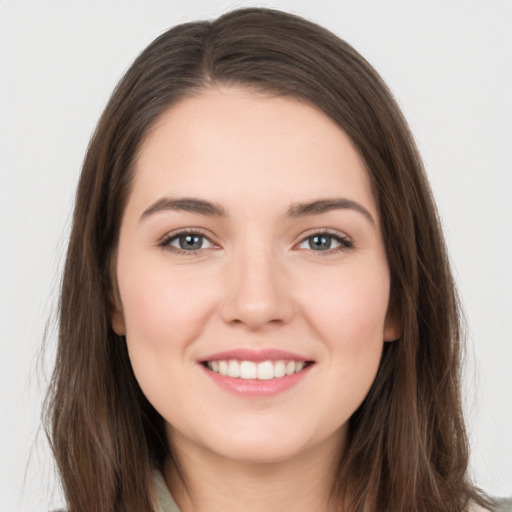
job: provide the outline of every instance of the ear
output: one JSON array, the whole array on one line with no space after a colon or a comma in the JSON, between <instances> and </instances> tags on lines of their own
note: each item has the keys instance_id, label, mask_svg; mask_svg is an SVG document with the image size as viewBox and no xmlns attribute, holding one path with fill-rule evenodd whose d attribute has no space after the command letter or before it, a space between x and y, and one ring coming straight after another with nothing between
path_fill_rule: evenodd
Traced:
<instances>
[{"instance_id":1,"label":"ear","mask_svg":"<svg viewBox=\"0 0 512 512\"><path fill-rule=\"evenodd\" d=\"M124 336L126 333L126 328L124 316L117 279L117 271L116 267L117 261L117 248L116 248L110 259L109 266L110 266L111 284L109 292L110 312L112 330L119 336Z\"/></svg>"},{"instance_id":2,"label":"ear","mask_svg":"<svg viewBox=\"0 0 512 512\"><path fill-rule=\"evenodd\" d=\"M126 327L123 313L121 308L115 305L112 307L111 320L112 327L115 333L120 336L124 336L126 333Z\"/></svg>"},{"instance_id":3,"label":"ear","mask_svg":"<svg viewBox=\"0 0 512 512\"><path fill-rule=\"evenodd\" d=\"M109 302L110 300L110 312L111 324L112 328L117 335L122 336L126 335L126 327L122 305L118 289L117 280L115 280L112 285L112 288L109 295L110 295Z\"/></svg>"},{"instance_id":4,"label":"ear","mask_svg":"<svg viewBox=\"0 0 512 512\"><path fill-rule=\"evenodd\" d=\"M402 336L403 330L401 319L400 310L397 306L395 300L391 299L389 304L388 309L385 320L384 327L383 338L385 342L392 342L398 340Z\"/></svg>"}]
</instances>

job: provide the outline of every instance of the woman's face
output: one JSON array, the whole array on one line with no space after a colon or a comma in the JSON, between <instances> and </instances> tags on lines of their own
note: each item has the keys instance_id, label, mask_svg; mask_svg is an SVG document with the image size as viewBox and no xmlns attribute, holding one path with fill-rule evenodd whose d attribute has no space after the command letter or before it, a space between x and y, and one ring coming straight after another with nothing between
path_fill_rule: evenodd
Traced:
<instances>
[{"instance_id":1,"label":"woman's face","mask_svg":"<svg viewBox=\"0 0 512 512\"><path fill-rule=\"evenodd\" d=\"M363 163L345 133L319 110L291 98L261 96L245 89L213 89L175 104L161 117L142 146L121 227L117 263L120 303L113 315L113 326L117 333L125 333L132 366L145 396L166 421L169 437L174 444L241 462L285 461L320 446L338 447L343 441L348 420L368 393L378 368L384 341L396 339L399 330L388 310L390 280L377 210Z\"/></svg>"}]
</instances>

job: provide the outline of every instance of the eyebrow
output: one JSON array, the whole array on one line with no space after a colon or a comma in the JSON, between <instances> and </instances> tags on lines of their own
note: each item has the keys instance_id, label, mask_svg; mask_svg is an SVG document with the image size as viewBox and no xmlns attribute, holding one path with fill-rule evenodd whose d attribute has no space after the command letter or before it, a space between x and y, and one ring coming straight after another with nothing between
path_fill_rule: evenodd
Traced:
<instances>
[{"instance_id":1,"label":"eyebrow","mask_svg":"<svg viewBox=\"0 0 512 512\"><path fill-rule=\"evenodd\" d=\"M158 212L167 211L185 211L207 216L224 218L228 216L227 211L219 204L205 200L191 197L177 198L164 197L158 200L143 212L141 216L142 220ZM346 209L355 211L361 214L373 225L375 225L375 221L369 211L360 204L352 200L344 198L328 198L296 203L292 203L287 211L286 217L297 218L322 214L333 210Z\"/></svg>"},{"instance_id":2,"label":"eyebrow","mask_svg":"<svg viewBox=\"0 0 512 512\"><path fill-rule=\"evenodd\" d=\"M309 202L299 203L293 203L287 211L287 216L294 218L321 214L338 209L346 209L355 211L361 214L373 225L375 225L375 221L369 211L360 204L355 201L344 198L334 198L332 199L326 199L314 200Z\"/></svg>"}]
</instances>

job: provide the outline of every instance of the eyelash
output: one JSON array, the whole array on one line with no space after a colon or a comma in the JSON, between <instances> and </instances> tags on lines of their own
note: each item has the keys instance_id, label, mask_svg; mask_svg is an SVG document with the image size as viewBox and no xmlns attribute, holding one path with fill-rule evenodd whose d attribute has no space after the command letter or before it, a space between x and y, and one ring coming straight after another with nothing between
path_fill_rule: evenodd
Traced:
<instances>
[{"instance_id":1,"label":"eyelash","mask_svg":"<svg viewBox=\"0 0 512 512\"><path fill-rule=\"evenodd\" d=\"M301 239L299 245L316 236L324 236L331 239L340 244L339 247L322 251L317 251L313 249L306 249L313 253L321 253L314 256L322 254L331 254L343 252L353 248L354 246L353 242L345 236L334 230L326 228L322 230L316 231ZM207 239L213 244L205 233L196 229L190 229L168 234L157 244L162 248L167 249L178 255L192 256L197 254L204 249L186 250L171 246L170 243L182 236L191 235L199 236Z\"/></svg>"}]
</instances>

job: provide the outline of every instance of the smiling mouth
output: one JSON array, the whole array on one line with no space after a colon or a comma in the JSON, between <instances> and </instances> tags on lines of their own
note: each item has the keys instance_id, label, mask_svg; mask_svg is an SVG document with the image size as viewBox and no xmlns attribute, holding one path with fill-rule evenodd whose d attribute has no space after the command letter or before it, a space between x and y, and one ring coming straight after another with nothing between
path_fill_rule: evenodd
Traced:
<instances>
[{"instance_id":1,"label":"smiling mouth","mask_svg":"<svg viewBox=\"0 0 512 512\"><path fill-rule=\"evenodd\" d=\"M245 360L229 360L205 361L201 363L209 370L220 375L233 378L244 379L270 380L285 377L302 371L307 367L313 364L313 361L300 361L282 360L257 362Z\"/></svg>"}]
</instances>

